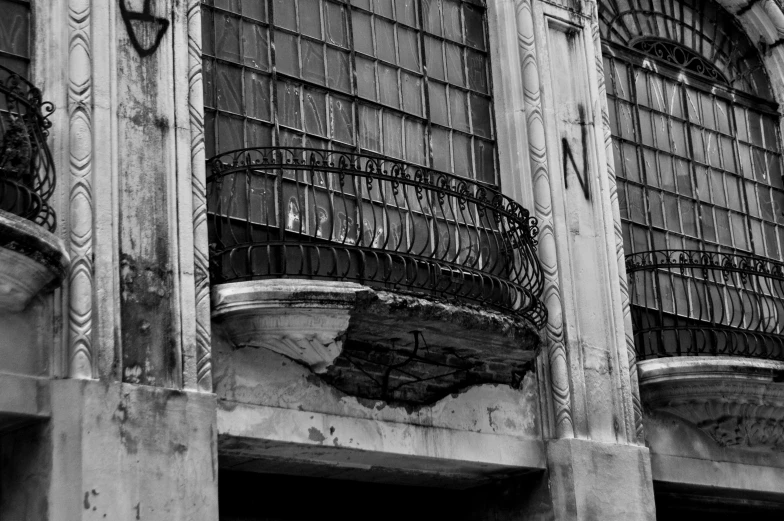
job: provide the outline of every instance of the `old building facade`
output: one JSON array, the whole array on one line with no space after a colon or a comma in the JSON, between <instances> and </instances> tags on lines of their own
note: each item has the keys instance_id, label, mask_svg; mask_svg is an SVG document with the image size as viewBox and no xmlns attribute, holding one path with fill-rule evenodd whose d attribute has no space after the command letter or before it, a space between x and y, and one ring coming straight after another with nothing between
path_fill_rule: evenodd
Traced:
<instances>
[{"instance_id":1,"label":"old building facade","mask_svg":"<svg viewBox=\"0 0 784 521\"><path fill-rule=\"evenodd\" d=\"M784 100L784 14L777 0L0 0L0 520L241 520L409 518L572 520L736 519L780 519L784 510L784 188L780 107Z\"/></svg>"}]
</instances>

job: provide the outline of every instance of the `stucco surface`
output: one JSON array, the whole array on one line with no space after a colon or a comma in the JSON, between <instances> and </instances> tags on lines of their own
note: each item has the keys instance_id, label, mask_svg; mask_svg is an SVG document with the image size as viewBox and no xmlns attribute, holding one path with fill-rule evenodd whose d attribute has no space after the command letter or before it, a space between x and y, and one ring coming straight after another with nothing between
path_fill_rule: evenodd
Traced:
<instances>
[{"instance_id":1,"label":"stucco surface","mask_svg":"<svg viewBox=\"0 0 784 521\"><path fill-rule=\"evenodd\" d=\"M281 355L262 349L243 348L234 350L219 334L218 328L214 328L213 344L215 392L229 409L231 402L316 412L341 416L485 433L502 434L519 437L540 438L537 390L533 375L527 374L519 391L503 385L479 385L446 397L432 405L417 407L392 406L380 401L363 400L346 395L326 384L307 368Z\"/></svg>"}]
</instances>

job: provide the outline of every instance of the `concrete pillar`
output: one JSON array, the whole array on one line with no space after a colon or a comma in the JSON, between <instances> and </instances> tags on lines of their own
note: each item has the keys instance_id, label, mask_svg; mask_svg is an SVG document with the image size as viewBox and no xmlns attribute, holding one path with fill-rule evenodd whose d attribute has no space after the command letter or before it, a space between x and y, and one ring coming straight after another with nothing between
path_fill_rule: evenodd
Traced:
<instances>
[{"instance_id":1,"label":"concrete pillar","mask_svg":"<svg viewBox=\"0 0 784 521\"><path fill-rule=\"evenodd\" d=\"M179 391L144 386L83 380L61 380L52 384L52 413L50 432L52 447L51 482L48 507L49 521L101 520L157 520L214 521L218 519L217 498L217 457L214 395Z\"/></svg>"},{"instance_id":2,"label":"concrete pillar","mask_svg":"<svg viewBox=\"0 0 784 521\"><path fill-rule=\"evenodd\" d=\"M515 0L516 14L535 208L541 231L538 251L545 274L544 299L549 311L546 349L538 360L546 427L548 470L537 485L543 491L535 505L520 504L520 512L535 519L574 520L654 520L655 512L649 454L641 444L642 430L634 358L626 291L620 221L612 162L612 150L607 121L598 25L594 3L575 0L556 3Z\"/></svg>"}]
</instances>

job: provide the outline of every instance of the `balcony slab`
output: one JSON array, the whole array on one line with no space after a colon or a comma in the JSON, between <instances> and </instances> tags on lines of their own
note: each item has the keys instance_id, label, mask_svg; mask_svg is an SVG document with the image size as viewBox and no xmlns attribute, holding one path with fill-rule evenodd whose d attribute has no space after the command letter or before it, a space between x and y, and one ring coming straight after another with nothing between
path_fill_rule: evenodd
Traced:
<instances>
[{"instance_id":1,"label":"balcony slab","mask_svg":"<svg viewBox=\"0 0 784 521\"><path fill-rule=\"evenodd\" d=\"M528 363L535 357L540 341L537 330L526 319L436 298L401 292L377 290L355 283L289 279L268 280L226 283L214 286L212 295L213 319L219 321L234 347L261 347L289 357L308 366L316 373L326 372L341 354L345 343L408 353L414 349L420 339L428 351L446 353L468 361L475 359L505 367L511 371Z\"/></svg>"},{"instance_id":2,"label":"balcony slab","mask_svg":"<svg viewBox=\"0 0 784 521\"><path fill-rule=\"evenodd\" d=\"M19 312L26 308L31 299L38 294L58 285L66 276L69 264L69 255L62 241L35 223L0 209L0 311Z\"/></svg>"},{"instance_id":3,"label":"balcony slab","mask_svg":"<svg viewBox=\"0 0 784 521\"><path fill-rule=\"evenodd\" d=\"M648 410L672 414L694 425L708 436L720 447L769 452L784 452L784 362L726 357L678 357L647 360L639 363L640 389L642 400Z\"/></svg>"}]
</instances>

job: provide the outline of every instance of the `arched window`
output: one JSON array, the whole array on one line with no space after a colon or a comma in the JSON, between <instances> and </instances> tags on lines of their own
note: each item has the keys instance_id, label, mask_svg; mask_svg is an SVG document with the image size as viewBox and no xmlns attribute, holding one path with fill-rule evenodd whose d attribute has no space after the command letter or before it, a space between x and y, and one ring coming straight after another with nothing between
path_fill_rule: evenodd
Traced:
<instances>
[{"instance_id":1,"label":"arched window","mask_svg":"<svg viewBox=\"0 0 784 521\"><path fill-rule=\"evenodd\" d=\"M673 249L744 252L781 260L784 244L784 186L782 178L778 116L765 70L755 48L730 15L714 4L700 0L670 3L631 2L624 11L612 0L600 2L600 22L605 45L605 69L615 165L624 230L626 252Z\"/></svg>"},{"instance_id":2,"label":"arched window","mask_svg":"<svg viewBox=\"0 0 784 521\"><path fill-rule=\"evenodd\" d=\"M734 18L717 4L704 0L687 0L671 2L599 0L599 15L614 163L629 276L637 352L641 358L677 354L741 354L745 356L784 357L784 275L780 261L784 258L784 188L777 105L760 55Z\"/></svg>"}]
</instances>

